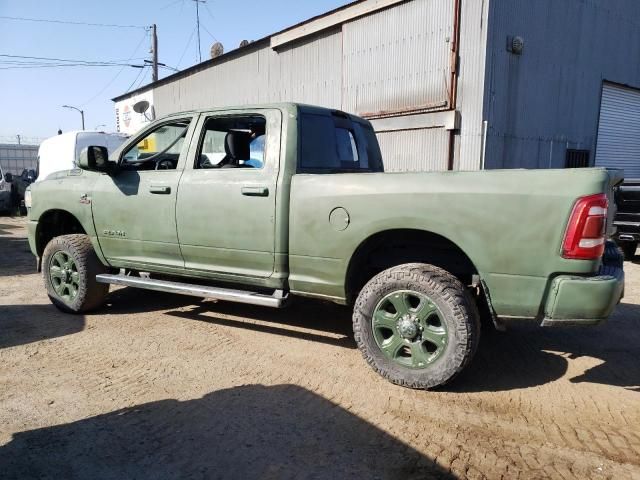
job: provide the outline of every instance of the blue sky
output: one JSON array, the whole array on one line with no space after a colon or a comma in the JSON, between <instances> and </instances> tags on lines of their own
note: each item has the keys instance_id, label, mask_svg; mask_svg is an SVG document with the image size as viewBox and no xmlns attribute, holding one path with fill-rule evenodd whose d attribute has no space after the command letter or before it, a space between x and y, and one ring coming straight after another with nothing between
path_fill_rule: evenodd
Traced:
<instances>
[{"instance_id":1,"label":"blue sky","mask_svg":"<svg viewBox=\"0 0 640 480\"><path fill-rule=\"evenodd\" d=\"M118 66L97 67L13 68L7 61L33 61L37 60L0 57L0 141L19 134L25 137L48 137L56 134L59 127L64 131L80 129L80 113L60 107L65 103L82 108L85 112L86 129L92 130L101 125L100 130L115 131L115 122L112 98L132 88L149 83L151 75L149 67L143 70ZM159 62L182 69L197 63L197 45L195 31L195 3L191 0L65 0L0 0L0 16L21 17L79 22L141 26L157 23L159 42ZM21 21L0 18L0 54L34 57L97 61L123 61L132 58L130 63L142 64L144 58L149 58L150 35L141 28L122 28ZM236 48L242 39L255 40L311 17L350 2L346 0L207 0L206 6L200 8L202 57L208 58L210 45L217 40L223 43L226 51ZM172 72L160 69L160 77L168 76Z\"/></svg>"}]
</instances>

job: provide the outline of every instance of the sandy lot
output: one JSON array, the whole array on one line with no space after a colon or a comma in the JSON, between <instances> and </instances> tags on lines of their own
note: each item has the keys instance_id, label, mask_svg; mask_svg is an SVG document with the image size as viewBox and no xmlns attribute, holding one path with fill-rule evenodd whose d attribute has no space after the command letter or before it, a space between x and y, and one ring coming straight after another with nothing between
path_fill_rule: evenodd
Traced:
<instances>
[{"instance_id":1,"label":"sandy lot","mask_svg":"<svg viewBox=\"0 0 640 480\"><path fill-rule=\"evenodd\" d=\"M523 324L505 334L486 332L472 366L452 385L438 392L412 391L388 384L366 366L352 339L349 310L332 305L301 301L281 311L126 289L112 290L107 307L93 315L77 316L62 315L49 303L26 242L24 220L0 216L0 478L106 478L110 479L213 478L585 478L640 478L640 266L627 262L627 296L609 323L603 327L549 330Z\"/></svg>"}]
</instances>

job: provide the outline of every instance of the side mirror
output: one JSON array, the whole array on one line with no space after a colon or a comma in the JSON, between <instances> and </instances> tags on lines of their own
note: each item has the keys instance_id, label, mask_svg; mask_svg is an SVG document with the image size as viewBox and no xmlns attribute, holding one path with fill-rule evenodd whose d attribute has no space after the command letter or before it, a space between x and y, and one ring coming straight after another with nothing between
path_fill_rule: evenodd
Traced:
<instances>
[{"instance_id":1,"label":"side mirror","mask_svg":"<svg viewBox=\"0 0 640 480\"><path fill-rule=\"evenodd\" d=\"M90 146L83 149L80 154L78 161L78 167L84 170L91 171L110 173L113 167L113 162L108 161L108 151L106 147L100 146Z\"/></svg>"},{"instance_id":2,"label":"side mirror","mask_svg":"<svg viewBox=\"0 0 640 480\"><path fill-rule=\"evenodd\" d=\"M11 183L13 180L13 175L10 173L5 173L4 175L4 179L7 183Z\"/></svg>"}]
</instances>

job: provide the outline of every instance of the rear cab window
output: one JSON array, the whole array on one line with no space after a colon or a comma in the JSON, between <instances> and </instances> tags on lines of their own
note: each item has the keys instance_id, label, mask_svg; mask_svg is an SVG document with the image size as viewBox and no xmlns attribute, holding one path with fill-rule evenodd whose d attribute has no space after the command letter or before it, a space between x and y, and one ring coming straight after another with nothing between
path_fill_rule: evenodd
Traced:
<instances>
[{"instance_id":1,"label":"rear cab window","mask_svg":"<svg viewBox=\"0 0 640 480\"><path fill-rule=\"evenodd\" d=\"M369 123L357 121L342 112L320 113L302 111L300 115L299 150L297 173L313 173L317 174L340 173L369 172L380 172L384 170L380 151L374 131Z\"/></svg>"}]
</instances>

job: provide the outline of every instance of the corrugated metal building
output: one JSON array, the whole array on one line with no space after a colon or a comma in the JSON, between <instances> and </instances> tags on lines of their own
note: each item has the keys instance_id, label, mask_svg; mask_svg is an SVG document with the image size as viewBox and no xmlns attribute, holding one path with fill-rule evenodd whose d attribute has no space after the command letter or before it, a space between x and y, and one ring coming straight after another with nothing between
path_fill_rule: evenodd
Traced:
<instances>
[{"instance_id":1,"label":"corrugated metal building","mask_svg":"<svg viewBox=\"0 0 640 480\"><path fill-rule=\"evenodd\" d=\"M188 109L284 101L311 103L348 111L369 118L375 126L388 171L499 168L539 168L618 163L623 156L627 168L640 170L640 157L629 160L625 153L640 152L640 135L621 134L628 122L614 122L621 115L629 119L640 118L640 100L631 103L619 100L639 95L640 84L640 4L638 0L360 0L114 99L118 128L129 133L146 121L142 115L133 112L132 105L143 98L151 103L157 116ZM632 145L619 146L621 137Z\"/></svg>"},{"instance_id":2,"label":"corrugated metal building","mask_svg":"<svg viewBox=\"0 0 640 480\"><path fill-rule=\"evenodd\" d=\"M11 144L0 144L0 164L5 173L10 173L14 175L20 175L24 169L30 170L31 169L36 170L37 166L37 159L39 146L35 145Z\"/></svg>"}]
</instances>

